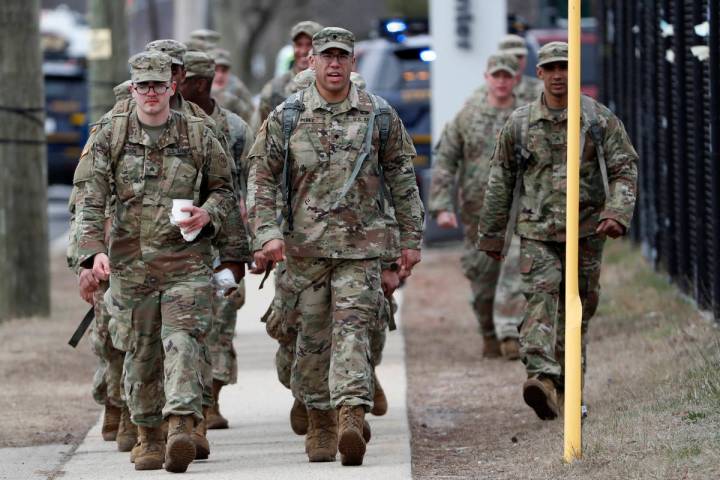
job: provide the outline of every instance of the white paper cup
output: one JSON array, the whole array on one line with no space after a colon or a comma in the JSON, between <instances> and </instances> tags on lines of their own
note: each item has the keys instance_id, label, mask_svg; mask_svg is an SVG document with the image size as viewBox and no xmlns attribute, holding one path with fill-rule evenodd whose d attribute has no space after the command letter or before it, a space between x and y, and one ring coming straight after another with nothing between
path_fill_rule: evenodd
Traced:
<instances>
[{"instance_id":1,"label":"white paper cup","mask_svg":"<svg viewBox=\"0 0 720 480\"><path fill-rule=\"evenodd\" d=\"M175 221L183 220L191 217L190 212L182 211L180 210L184 208L193 206L193 200L189 199L172 199L172 208L171 212L172 216Z\"/></svg>"}]
</instances>

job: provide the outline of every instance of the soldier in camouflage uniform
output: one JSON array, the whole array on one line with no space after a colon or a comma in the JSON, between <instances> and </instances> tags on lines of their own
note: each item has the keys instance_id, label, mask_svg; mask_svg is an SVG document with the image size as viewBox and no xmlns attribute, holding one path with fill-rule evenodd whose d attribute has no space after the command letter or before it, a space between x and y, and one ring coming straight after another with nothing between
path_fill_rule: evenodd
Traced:
<instances>
[{"instance_id":1,"label":"soldier in camouflage uniform","mask_svg":"<svg viewBox=\"0 0 720 480\"><path fill-rule=\"evenodd\" d=\"M305 447L310 461L333 461L339 449L343 465L360 465L366 449L363 434L364 414L374 406L369 337L370 324L379 321L383 298L381 287L381 259L387 247L386 220L382 211L381 179L387 186L400 230L400 268L408 273L419 260L424 214L412 168L415 149L397 114L388 106L381 111L388 123L388 138L380 145L380 130L374 129L376 105L387 105L384 100L356 88L350 82L350 73L354 64L354 36L350 31L338 28L326 28L314 35L312 64L317 73L316 83L272 111L260 132L251 152L252 167L255 171L254 202L250 215L257 245L262 245L263 255L273 262L286 260L286 272L279 285L285 300L285 315L295 317L300 324L291 376L292 394L308 407L309 421ZM288 110L285 104L296 105L301 112L295 127L286 140L283 126ZM277 185L283 185L285 221L281 232L276 222Z\"/></svg>"},{"instance_id":2,"label":"soldier in camouflage uniform","mask_svg":"<svg viewBox=\"0 0 720 480\"><path fill-rule=\"evenodd\" d=\"M133 103L126 114L113 116L110 123L96 131L96 142L91 152L93 171L86 185L83 209L79 212L80 236L78 251L80 265L93 268L95 277L111 280L106 299L112 317L109 330L115 347L125 351L125 392L133 423L139 426L140 452L135 457L135 469L165 469L172 472L184 472L197 453L191 434L194 423L202 421L201 344L210 327L212 294L210 279L212 272L211 238L220 232L223 220L235 206L231 168L222 146L198 118L185 116L170 110L169 102L176 86L171 80L171 57L161 52L141 52L130 59ZM192 199L194 206L183 209L190 217L170 224L172 199ZM102 238L106 202L111 195L116 199L108 248ZM169 432L165 449L160 425L164 416L169 420ZM157 379L162 377L164 365L164 397L157 387ZM186 241L179 230L199 235L192 241Z\"/></svg>"},{"instance_id":3,"label":"soldier in camouflage uniform","mask_svg":"<svg viewBox=\"0 0 720 480\"><path fill-rule=\"evenodd\" d=\"M217 69L216 78L214 85L215 90L214 94L218 94L222 91L226 90L232 96L238 99L241 105L241 112L235 112L247 122L250 122L254 109L253 97L251 92L241 79L230 72L229 51L227 57L228 58L227 65L224 61ZM199 29L190 33L190 41L193 45L193 50L203 51L209 53L218 48L221 37L220 33L209 29Z\"/></svg>"},{"instance_id":4,"label":"soldier in camouflage uniform","mask_svg":"<svg viewBox=\"0 0 720 480\"><path fill-rule=\"evenodd\" d=\"M518 101L519 106L535 101L543 90L543 84L538 79L524 74L527 63L528 48L523 37L513 34L509 34L502 39L498 46L499 52L502 53L515 56L519 64L517 74L517 84L515 88L515 95Z\"/></svg>"},{"instance_id":5,"label":"soldier in camouflage uniform","mask_svg":"<svg viewBox=\"0 0 720 480\"><path fill-rule=\"evenodd\" d=\"M268 116L270 112L285 100L293 92L291 88L293 80L297 74L308 69L313 36L322 29L321 25L312 21L302 21L293 26L290 33L293 49L294 60L292 68L283 74L270 80L261 90L259 105L253 120L256 130Z\"/></svg>"},{"instance_id":6,"label":"soldier in camouflage uniform","mask_svg":"<svg viewBox=\"0 0 720 480\"><path fill-rule=\"evenodd\" d=\"M137 428L131 423L128 409L122 394L122 379L124 352L115 348L109 338L108 327L110 318L103 300L103 296L108 287L108 282L97 280L90 269L84 268L78 264L77 249L78 231L75 213L83 209L84 187L92 171L89 153L94 145L95 133L98 128L109 121L109 114L105 114L91 129L90 135L83 150L74 175L73 186L68 206L70 213L70 232L67 253L68 266L78 274L81 297L94 307L95 320L92 326L91 337L93 351L98 358L98 366L94 375L92 393L96 402L105 406L104 418L101 432L105 441L117 441L118 450L123 452L131 450L137 439ZM114 87L114 93L117 101L122 100L130 95L129 89L130 81L126 81ZM105 241L110 230L106 219L105 232ZM111 208L107 208L106 218L110 216Z\"/></svg>"},{"instance_id":7,"label":"soldier in camouflage uniform","mask_svg":"<svg viewBox=\"0 0 720 480\"><path fill-rule=\"evenodd\" d=\"M117 441L118 450L122 452L129 451L137 440L137 427L131 422L129 411L123 396L122 387L124 352L115 348L112 343L108 330L110 316L104 301L104 295L109 287L109 282L94 277L92 269L80 266L78 262L78 243L80 231L76 216L83 208L84 188L92 173L92 163L90 153L94 147L96 131L109 122L112 114L112 110L107 112L92 127L74 173L73 186L69 199L70 225L67 252L67 262L69 267L78 274L81 298L93 305L95 319L90 332L93 351L98 358L98 365L93 378L93 398L99 403L105 405L105 412L101 432L105 441ZM116 85L113 90L117 103L130 97L131 80ZM109 226L109 218L112 213L113 198L109 198L105 214L105 243L108 244Z\"/></svg>"},{"instance_id":8,"label":"soldier in camouflage uniform","mask_svg":"<svg viewBox=\"0 0 720 480\"><path fill-rule=\"evenodd\" d=\"M216 48L209 51L209 53L215 62L215 75L213 81L212 96L218 102L220 106L238 115L246 122L250 122L255 109L253 104L242 100L234 94L226 87L229 81L231 68L230 54L226 49Z\"/></svg>"},{"instance_id":9,"label":"soldier in camouflage uniform","mask_svg":"<svg viewBox=\"0 0 720 480\"><path fill-rule=\"evenodd\" d=\"M181 85L181 92L187 100L196 104L215 121L217 128L223 132L228 141L229 149L228 156L232 159L233 177L235 184L235 192L245 192L248 168L247 163L247 155L254 141L254 136L246 123L238 116L220 107L210 94L215 68L214 59L202 52L188 52L184 57L186 76ZM207 341L212 359L212 389L214 402L207 414L207 427L211 429L216 428L228 428L228 422L219 412L219 395L223 385L237 383L237 368L236 355L233 344L238 311L244 303L245 293L244 283L241 282L240 287L227 297L216 297L214 304L214 321ZM239 223L243 220L237 215L238 209L229 224L224 225L231 230L231 239L236 239L239 234L245 234L245 230L240 228ZM246 254L241 257L223 259L223 261L246 262L250 260L250 256ZM238 204L244 198L244 194L238 198ZM235 251L247 253L236 247Z\"/></svg>"},{"instance_id":10,"label":"soldier in camouflage uniform","mask_svg":"<svg viewBox=\"0 0 720 480\"><path fill-rule=\"evenodd\" d=\"M477 247L499 260L505 241L506 230L512 229L517 215L515 231L521 238L520 266L523 292L528 302L521 330L521 355L529 377L523 387L524 400L543 419L554 419L559 413L559 394L563 393L564 327L563 277L565 258L567 91L567 43L552 42L539 51L538 76L544 83L544 93L538 100L515 111L501 131L493 157L488 187L480 217ZM583 146L580 166L579 287L583 309L582 324L583 340L598 304L600 289L599 282L602 251L606 235L615 238L625 234L629 228L636 198L637 156L620 120L604 106L588 97L582 97ZM513 200L515 190L517 194L516 204Z\"/></svg>"},{"instance_id":11,"label":"soldier in camouflage uniform","mask_svg":"<svg viewBox=\"0 0 720 480\"><path fill-rule=\"evenodd\" d=\"M294 351L297 334L297 325L287 325L287 319L282 316L282 291L276 287L274 303L264 318L267 330L271 337L277 340L279 344L275 359L278 378L281 384L290 390L291 367L294 360ZM388 314L392 314L397 308L391 293L397 288L384 281L383 288L388 304L383 311L387 316L386 320L378 323L378 328L370 331L371 359L374 367L380 363L385 342L386 328L394 323ZM307 431L307 409L303 403L295 399L290 412L290 421L292 429L297 435L305 435ZM288 92L293 93L311 86L315 80L315 71L309 68L297 74L289 86ZM382 417L387 411L387 399L376 375L374 381L375 389L371 414ZM389 246L386 258L391 260L383 271L384 277L391 277L398 272L392 272L394 260L399 256L398 247L399 240L394 239L395 235L387 235L394 240ZM397 227L392 206L386 204L386 212L388 212L388 230L397 231ZM356 72L351 72L350 79L357 88L364 89L366 84L363 78ZM280 263L275 270L276 286L285 272L284 264ZM369 423L364 428L369 431Z\"/></svg>"},{"instance_id":12,"label":"soldier in camouflage uniform","mask_svg":"<svg viewBox=\"0 0 720 480\"><path fill-rule=\"evenodd\" d=\"M435 149L429 208L441 228L457 228L458 224L455 214L454 195L456 182L459 182L458 197L461 219L465 226L465 247L461 262L466 277L470 280L472 293L471 305L478 321L483 340L483 356L487 358L498 357L501 353L507 359L519 359L518 329L523 304L519 286L519 273L517 267L519 256L517 245L503 264L507 287L497 300L509 303L503 306L503 315L494 316L495 294L502 265L475 248L477 225L490 171L490 159L495 146L495 138L509 116L517 106L517 99L512 95L519 64L512 55L494 54L488 60L485 76L487 85L485 98L473 94L452 121L447 124Z\"/></svg>"}]
</instances>

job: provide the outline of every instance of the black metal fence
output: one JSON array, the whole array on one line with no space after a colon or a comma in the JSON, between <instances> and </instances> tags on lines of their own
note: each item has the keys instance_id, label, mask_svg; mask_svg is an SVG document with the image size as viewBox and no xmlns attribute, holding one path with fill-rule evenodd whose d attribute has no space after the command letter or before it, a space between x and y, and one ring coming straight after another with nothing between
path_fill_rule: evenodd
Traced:
<instances>
[{"instance_id":1,"label":"black metal fence","mask_svg":"<svg viewBox=\"0 0 720 480\"><path fill-rule=\"evenodd\" d=\"M720 31L720 0L599 0L598 7L603 71L601 98L623 120L640 156L640 193L632 233L656 267L665 270L680 287L696 300L700 308L711 310L716 320L720 320Z\"/></svg>"}]
</instances>

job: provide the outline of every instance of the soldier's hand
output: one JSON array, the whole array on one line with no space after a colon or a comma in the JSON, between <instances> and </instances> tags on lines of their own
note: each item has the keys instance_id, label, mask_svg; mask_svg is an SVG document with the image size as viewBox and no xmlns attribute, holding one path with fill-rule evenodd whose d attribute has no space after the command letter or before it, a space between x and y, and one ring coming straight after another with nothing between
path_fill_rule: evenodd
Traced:
<instances>
[{"instance_id":1,"label":"soldier's hand","mask_svg":"<svg viewBox=\"0 0 720 480\"><path fill-rule=\"evenodd\" d=\"M383 292L386 298L390 298L394 292L399 286L400 282L400 278L397 271L389 270L383 270L381 274L381 284Z\"/></svg>"},{"instance_id":2,"label":"soldier's hand","mask_svg":"<svg viewBox=\"0 0 720 480\"><path fill-rule=\"evenodd\" d=\"M108 280L111 272L110 269L109 259L107 255L103 253L99 253L94 256L92 272L97 279L102 280Z\"/></svg>"},{"instance_id":3,"label":"soldier's hand","mask_svg":"<svg viewBox=\"0 0 720 480\"><path fill-rule=\"evenodd\" d=\"M181 208L181 211L190 213L190 218L178 221L177 225L186 232L190 233L201 229L210 222L210 217L207 211L202 208L194 206Z\"/></svg>"},{"instance_id":4,"label":"soldier's hand","mask_svg":"<svg viewBox=\"0 0 720 480\"><path fill-rule=\"evenodd\" d=\"M436 220L439 227L446 229L458 228L458 224L456 216L454 213L446 211L441 211L437 216Z\"/></svg>"},{"instance_id":5,"label":"soldier's hand","mask_svg":"<svg viewBox=\"0 0 720 480\"><path fill-rule=\"evenodd\" d=\"M505 258L504 257L501 252L493 251L485 251L486 254L493 259L497 261L501 261Z\"/></svg>"},{"instance_id":6,"label":"soldier's hand","mask_svg":"<svg viewBox=\"0 0 720 480\"><path fill-rule=\"evenodd\" d=\"M401 249L400 266L404 273L406 277L410 275L414 266L421 261L421 251L418 249Z\"/></svg>"},{"instance_id":7,"label":"soldier's hand","mask_svg":"<svg viewBox=\"0 0 720 480\"><path fill-rule=\"evenodd\" d=\"M93 273L92 269L88 269L82 268L78 276L79 288L79 292L82 299L88 303L94 304L93 294L99 286L99 281Z\"/></svg>"},{"instance_id":8,"label":"soldier's hand","mask_svg":"<svg viewBox=\"0 0 720 480\"><path fill-rule=\"evenodd\" d=\"M606 235L614 239L624 235L625 231L624 227L620 223L613 219L605 219L597 226L596 233L600 235Z\"/></svg>"},{"instance_id":9,"label":"soldier's hand","mask_svg":"<svg viewBox=\"0 0 720 480\"><path fill-rule=\"evenodd\" d=\"M215 270L215 272L219 272L226 268L230 270L233 274L236 283L238 283L244 278L245 272L244 263L228 262L222 262Z\"/></svg>"},{"instance_id":10,"label":"soldier's hand","mask_svg":"<svg viewBox=\"0 0 720 480\"><path fill-rule=\"evenodd\" d=\"M268 267L268 262L264 255L263 256L262 250L254 251L253 258L253 266L250 270L251 273L256 274L261 274L265 272Z\"/></svg>"},{"instance_id":11,"label":"soldier's hand","mask_svg":"<svg viewBox=\"0 0 720 480\"><path fill-rule=\"evenodd\" d=\"M285 253L285 244L283 240L278 239L274 239L269 241L264 244L262 249L262 253L266 259L272 261L276 263L286 260Z\"/></svg>"}]
</instances>

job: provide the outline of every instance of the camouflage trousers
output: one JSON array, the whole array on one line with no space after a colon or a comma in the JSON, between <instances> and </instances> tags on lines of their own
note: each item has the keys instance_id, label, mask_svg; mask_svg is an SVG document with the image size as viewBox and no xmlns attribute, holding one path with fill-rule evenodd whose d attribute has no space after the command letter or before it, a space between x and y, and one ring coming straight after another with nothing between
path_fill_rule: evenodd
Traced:
<instances>
[{"instance_id":1,"label":"camouflage trousers","mask_svg":"<svg viewBox=\"0 0 720 480\"><path fill-rule=\"evenodd\" d=\"M461 263L464 274L471 284L471 306L479 324L480 333L486 337L495 336L500 339L513 338L518 338L520 325L525 302L521 292L519 269L519 238L514 238L505 260L501 263L489 257L485 252L477 250L469 236L466 236Z\"/></svg>"},{"instance_id":2,"label":"camouflage trousers","mask_svg":"<svg viewBox=\"0 0 720 480\"><path fill-rule=\"evenodd\" d=\"M380 313L384 300L381 288L380 259L363 259L359 260L316 258L288 257L285 274L280 278L278 285L283 299L282 314L291 325L294 321L298 326L290 384L294 396L311 408L322 410L337 408L341 405L363 405L367 409L372 408L373 402L372 368L369 332L382 321Z\"/></svg>"},{"instance_id":3,"label":"camouflage trousers","mask_svg":"<svg viewBox=\"0 0 720 480\"><path fill-rule=\"evenodd\" d=\"M212 361L212 378L226 384L233 384L237 382L237 357L233 342L237 321L237 312L245 304L245 283L241 281L238 289L228 296L220 298L215 297L213 307L214 312L212 325L207 339Z\"/></svg>"},{"instance_id":4,"label":"camouflage trousers","mask_svg":"<svg viewBox=\"0 0 720 480\"><path fill-rule=\"evenodd\" d=\"M564 307L565 297L564 292L565 242L546 242L524 238L521 242L521 253L520 266L523 292L527 300L527 307L523 321L520 340L522 360L526 367L528 376L544 375L553 379L559 387L563 388L565 317ZM599 282L604 238L596 235L580 239L579 248L579 291L582 304L583 373L585 369L585 353L586 335L590 319L596 312L599 300L600 288Z\"/></svg>"},{"instance_id":5,"label":"camouflage trousers","mask_svg":"<svg viewBox=\"0 0 720 480\"><path fill-rule=\"evenodd\" d=\"M92 349L98 359L98 364L93 379L92 393L94 399L98 404L122 407L126 404L123 398L122 387L123 381L122 377L125 352L117 349L113 346L108 330L110 316L105 305L103 297L108 288L108 282L102 282L100 286L94 293L94 312L95 318L91 333L91 341Z\"/></svg>"},{"instance_id":6,"label":"camouflage trousers","mask_svg":"<svg viewBox=\"0 0 720 480\"><path fill-rule=\"evenodd\" d=\"M112 305L109 309L112 316L110 331L115 345L126 350L124 365L125 373L124 387L127 404L134 424L151 427L159 426L163 418L172 415L193 415L198 421L202 419L203 375L203 363L208 363L207 352L204 348L204 341L212 322L212 289L209 278L194 278L157 287L149 283L139 284L125 282L111 276L111 289Z\"/></svg>"},{"instance_id":7,"label":"camouflage trousers","mask_svg":"<svg viewBox=\"0 0 720 480\"><path fill-rule=\"evenodd\" d=\"M291 327L283 326L282 329L287 333L278 339L278 349L275 356L275 361L278 378L281 384L290 390L291 372L292 364L295 357L295 347L297 340L297 329L295 326ZM397 305L393 297L389 300L385 298L383 308L381 311L382 318L380 322L377 322L376 327L369 330L370 360L373 369L382 362L382 354L386 341L386 336L389 323L389 315L393 315L397 309ZM284 322L280 315L273 311L272 318L267 322Z\"/></svg>"}]
</instances>

